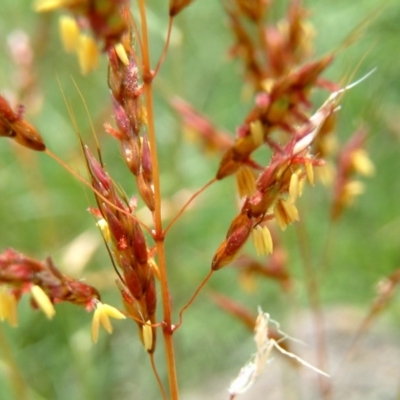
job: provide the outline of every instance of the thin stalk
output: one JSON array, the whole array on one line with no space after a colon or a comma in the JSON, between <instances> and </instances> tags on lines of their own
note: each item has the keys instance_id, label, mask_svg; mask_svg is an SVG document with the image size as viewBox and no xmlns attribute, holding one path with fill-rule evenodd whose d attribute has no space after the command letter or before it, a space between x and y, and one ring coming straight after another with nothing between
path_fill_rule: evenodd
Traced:
<instances>
[{"instance_id":1,"label":"thin stalk","mask_svg":"<svg viewBox=\"0 0 400 400\"><path fill-rule=\"evenodd\" d=\"M207 183L193 194L189 199L182 207L177 214L170 222L167 226L164 231L164 235L168 234L167 233L170 229L183 214L184 212L195 199L210 186L215 182L216 182L216 178L213 178L212 180Z\"/></svg>"},{"instance_id":2,"label":"thin stalk","mask_svg":"<svg viewBox=\"0 0 400 400\"><path fill-rule=\"evenodd\" d=\"M193 303L202 289L203 289L211 277L214 271L210 270L207 275L200 284L192 296L186 304L181 310L179 313L179 323L175 326L174 330L177 330L181 325L183 321L183 314Z\"/></svg>"},{"instance_id":3,"label":"thin stalk","mask_svg":"<svg viewBox=\"0 0 400 400\"><path fill-rule=\"evenodd\" d=\"M152 354L149 354L151 365L153 372L155 376L163 398L163 400L167 400L167 396L163 385L158 372L156 366L154 358L154 353L150 353Z\"/></svg>"},{"instance_id":4,"label":"thin stalk","mask_svg":"<svg viewBox=\"0 0 400 400\"><path fill-rule=\"evenodd\" d=\"M156 140L156 136L154 120L152 85L153 76L150 66L149 46L145 0L138 0L139 11L141 22L143 50L142 56L144 88L145 93L149 141L150 145L153 173L153 179L155 202L155 210L153 215L155 227L154 240L155 238L158 260L158 265L160 273L160 282L161 288L164 326L162 331L163 335L167 366L170 395L172 400L179 400L179 395L174 350L172 336L173 332L172 327L170 296L168 285L164 241L164 236L162 230L161 207L161 197L160 178Z\"/></svg>"},{"instance_id":5,"label":"thin stalk","mask_svg":"<svg viewBox=\"0 0 400 400\"><path fill-rule=\"evenodd\" d=\"M170 40L173 22L173 18L171 16L169 19L167 32L167 36L163 51L159 60L154 71L154 76L158 76L157 75L164 61L168 51Z\"/></svg>"}]
</instances>

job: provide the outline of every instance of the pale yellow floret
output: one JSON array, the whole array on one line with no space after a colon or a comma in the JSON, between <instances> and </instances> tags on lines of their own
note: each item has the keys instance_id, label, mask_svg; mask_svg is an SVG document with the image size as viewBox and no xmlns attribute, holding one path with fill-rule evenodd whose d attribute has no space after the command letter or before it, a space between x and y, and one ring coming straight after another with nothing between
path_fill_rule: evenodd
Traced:
<instances>
[{"instance_id":1,"label":"pale yellow floret","mask_svg":"<svg viewBox=\"0 0 400 400\"><path fill-rule=\"evenodd\" d=\"M100 229L104 239L107 243L111 241L111 237L109 227L107 221L103 218L99 220L98 219L97 225Z\"/></svg>"},{"instance_id":2,"label":"pale yellow floret","mask_svg":"<svg viewBox=\"0 0 400 400\"><path fill-rule=\"evenodd\" d=\"M344 205L349 206L353 204L356 197L360 195L365 192L365 187L363 183L359 181L354 180L349 182L345 184L341 197L341 200Z\"/></svg>"},{"instance_id":3,"label":"pale yellow floret","mask_svg":"<svg viewBox=\"0 0 400 400\"><path fill-rule=\"evenodd\" d=\"M252 231L252 235L255 248L258 255L265 255L272 254L273 250L273 243L271 235L269 230L266 225L262 227L258 224Z\"/></svg>"},{"instance_id":4,"label":"pale yellow floret","mask_svg":"<svg viewBox=\"0 0 400 400\"><path fill-rule=\"evenodd\" d=\"M303 193L304 185L305 181L305 177L303 176L301 176L299 180L299 196L297 197L301 197Z\"/></svg>"},{"instance_id":5,"label":"pale yellow floret","mask_svg":"<svg viewBox=\"0 0 400 400\"><path fill-rule=\"evenodd\" d=\"M275 206L274 209L274 213L275 219L282 231L286 230L287 224L288 224L285 218L285 216L281 206L280 201L278 201Z\"/></svg>"},{"instance_id":6,"label":"pale yellow floret","mask_svg":"<svg viewBox=\"0 0 400 400\"><path fill-rule=\"evenodd\" d=\"M95 69L98 65L99 59L99 53L97 45L93 38L85 34L81 34L79 38L79 42L77 51L78 57L79 62L82 74L86 74L90 72Z\"/></svg>"},{"instance_id":7,"label":"pale yellow floret","mask_svg":"<svg viewBox=\"0 0 400 400\"><path fill-rule=\"evenodd\" d=\"M36 12L44 12L51 11L64 7L71 5L73 2L73 0L36 0L33 7Z\"/></svg>"},{"instance_id":8,"label":"pale yellow floret","mask_svg":"<svg viewBox=\"0 0 400 400\"><path fill-rule=\"evenodd\" d=\"M260 120L257 120L250 123L250 130L251 136L255 145L257 146L261 146L263 144L264 140L264 131L263 126Z\"/></svg>"},{"instance_id":9,"label":"pale yellow floret","mask_svg":"<svg viewBox=\"0 0 400 400\"><path fill-rule=\"evenodd\" d=\"M256 191L256 187L255 182L256 181L255 176L253 172L249 167L243 166L237 171L236 176L238 190L240 198L251 195Z\"/></svg>"},{"instance_id":10,"label":"pale yellow floret","mask_svg":"<svg viewBox=\"0 0 400 400\"><path fill-rule=\"evenodd\" d=\"M92 341L93 343L97 343L99 331L100 321L100 315L98 311L97 313L97 309L96 309L93 316L92 323L92 327L91 331L92 337Z\"/></svg>"},{"instance_id":11,"label":"pale yellow floret","mask_svg":"<svg viewBox=\"0 0 400 400\"><path fill-rule=\"evenodd\" d=\"M116 319L126 319L126 316L120 311L116 308L107 304L102 304L103 312L107 314L110 317Z\"/></svg>"},{"instance_id":12,"label":"pale yellow floret","mask_svg":"<svg viewBox=\"0 0 400 400\"><path fill-rule=\"evenodd\" d=\"M99 329L101 324L106 331L111 334L113 330L109 317L117 319L126 319L125 315L123 314L117 309L107 304L104 304L99 301L96 305L96 309L93 316L92 325L92 340L95 344L98 339Z\"/></svg>"},{"instance_id":13,"label":"pale yellow floret","mask_svg":"<svg viewBox=\"0 0 400 400\"><path fill-rule=\"evenodd\" d=\"M59 24L60 34L63 45L66 52L73 52L77 51L79 42L79 38L80 32L79 27L75 19L69 16L62 16L59 20Z\"/></svg>"},{"instance_id":14,"label":"pale yellow floret","mask_svg":"<svg viewBox=\"0 0 400 400\"><path fill-rule=\"evenodd\" d=\"M300 195L300 189L299 178L297 173L293 173L291 176L289 186L289 200L291 203L295 203L295 202Z\"/></svg>"},{"instance_id":15,"label":"pale yellow floret","mask_svg":"<svg viewBox=\"0 0 400 400\"><path fill-rule=\"evenodd\" d=\"M114 47L117 54L121 62L126 66L130 65L129 64L129 59L125 49L122 44L123 43L119 43L114 46Z\"/></svg>"},{"instance_id":16,"label":"pale yellow floret","mask_svg":"<svg viewBox=\"0 0 400 400\"><path fill-rule=\"evenodd\" d=\"M262 87L265 92L270 93L274 85L275 80L268 78L262 81L261 84Z\"/></svg>"},{"instance_id":17,"label":"pale yellow floret","mask_svg":"<svg viewBox=\"0 0 400 400\"><path fill-rule=\"evenodd\" d=\"M367 152L363 149L356 149L351 155L351 159L354 169L359 173L366 176L370 176L374 175L375 171L375 168L373 164L368 156Z\"/></svg>"},{"instance_id":18,"label":"pale yellow floret","mask_svg":"<svg viewBox=\"0 0 400 400\"><path fill-rule=\"evenodd\" d=\"M287 225L288 225L294 221L299 221L299 216L298 211L295 205L288 201L280 199L276 204L274 208L274 215L277 222L281 229L285 230Z\"/></svg>"},{"instance_id":19,"label":"pale yellow floret","mask_svg":"<svg viewBox=\"0 0 400 400\"><path fill-rule=\"evenodd\" d=\"M312 161L306 161L305 164L305 169L308 182L313 186L314 186L314 177L313 166L311 162Z\"/></svg>"},{"instance_id":20,"label":"pale yellow floret","mask_svg":"<svg viewBox=\"0 0 400 400\"><path fill-rule=\"evenodd\" d=\"M153 345L153 334L150 320L149 320L142 326L143 340L143 344L145 348L146 351L152 350L151 349Z\"/></svg>"},{"instance_id":21,"label":"pale yellow floret","mask_svg":"<svg viewBox=\"0 0 400 400\"><path fill-rule=\"evenodd\" d=\"M34 285L33 285L30 290L33 298L38 306L44 313L46 315L48 319L52 319L54 316L56 312L54 307L50 299L40 286Z\"/></svg>"},{"instance_id":22,"label":"pale yellow floret","mask_svg":"<svg viewBox=\"0 0 400 400\"><path fill-rule=\"evenodd\" d=\"M16 327L18 325L17 316L17 302L15 297L12 292L10 292L8 288L4 287L0 287L0 321L4 321L7 320L12 327Z\"/></svg>"},{"instance_id":23,"label":"pale yellow floret","mask_svg":"<svg viewBox=\"0 0 400 400\"><path fill-rule=\"evenodd\" d=\"M294 221L298 221L299 220L299 216L298 211L295 205L291 204L290 202L282 200L282 205L286 213L288 219L290 223Z\"/></svg>"}]
</instances>

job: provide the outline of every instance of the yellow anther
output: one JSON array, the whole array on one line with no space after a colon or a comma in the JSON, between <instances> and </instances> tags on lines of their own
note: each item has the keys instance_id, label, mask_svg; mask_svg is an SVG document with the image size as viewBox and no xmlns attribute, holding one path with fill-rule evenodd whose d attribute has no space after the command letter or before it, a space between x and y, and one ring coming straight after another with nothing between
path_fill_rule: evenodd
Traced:
<instances>
[{"instance_id":1,"label":"yellow anther","mask_svg":"<svg viewBox=\"0 0 400 400\"><path fill-rule=\"evenodd\" d=\"M114 46L114 47L117 54L122 63L126 66L129 65L129 59L124 47L122 44L123 43L119 43Z\"/></svg>"},{"instance_id":2,"label":"yellow anther","mask_svg":"<svg viewBox=\"0 0 400 400\"><path fill-rule=\"evenodd\" d=\"M111 334L113 330L109 317L117 319L126 319L125 315L123 314L117 309L107 304L104 304L99 301L96 305L96 309L93 316L92 325L92 340L95 344L97 342L98 338L100 323L106 331Z\"/></svg>"},{"instance_id":3,"label":"yellow anther","mask_svg":"<svg viewBox=\"0 0 400 400\"><path fill-rule=\"evenodd\" d=\"M151 350L153 345L153 334L150 320L149 320L142 326L143 340L143 344L146 350L147 351Z\"/></svg>"},{"instance_id":4,"label":"yellow anther","mask_svg":"<svg viewBox=\"0 0 400 400\"><path fill-rule=\"evenodd\" d=\"M79 42L77 51L78 55L79 62L82 74L86 74L90 72L95 69L98 65L99 59L99 53L97 45L94 39L88 35L82 34L79 38Z\"/></svg>"},{"instance_id":5,"label":"yellow anther","mask_svg":"<svg viewBox=\"0 0 400 400\"><path fill-rule=\"evenodd\" d=\"M59 24L60 34L63 45L66 52L75 52L78 48L79 40L79 36L80 32L79 27L75 19L69 16L62 16L59 20Z\"/></svg>"},{"instance_id":6,"label":"yellow anther","mask_svg":"<svg viewBox=\"0 0 400 400\"><path fill-rule=\"evenodd\" d=\"M9 324L13 327L15 327L18 325L17 318L17 302L15 297L9 289L5 287L0 287L0 321L8 320Z\"/></svg>"},{"instance_id":7,"label":"yellow anther","mask_svg":"<svg viewBox=\"0 0 400 400\"><path fill-rule=\"evenodd\" d=\"M368 156L367 152L363 149L357 149L351 154L351 158L354 169L359 173L366 176L371 176L375 173L375 168L373 164Z\"/></svg>"},{"instance_id":8,"label":"yellow anther","mask_svg":"<svg viewBox=\"0 0 400 400\"><path fill-rule=\"evenodd\" d=\"M244 198L243 197L252 195L256 190L255 180L255 176L253 172L249 167L243 166L237 171L236 176L238 190L240 198Z\"/></svg>"},{"instance_id":9,"label":"yellow anther","mask_svg":"<svg viewBox=\"0 0 400 400\"><path fill-rule=\"evenodd\" d=\"M273 250L273 243L271 235L269 230L266 225L262 227L258 225L253 229L252 234L253 240L256 251L258 255L265 255L272 254Z\"/></svg>"},{"instance_id":10,"label":"yellow anther","mask_svg":"<svg viewBox=\"0 0 400 400\"><path fill-rule=\"evenodd\" d=\"M97 225L100 229L104 238L104 239L107 243L111 241L111 237L109 227L107 221L103 218L99 220L98 219Z\"/></svg>"},{"instance_id":11,"label":"yellow anther","mask_svg":"<svg viewBox=\"0 0 400 400\"><path fill-rule=\"evenodd\" d=\"M264 131L263 126L260 120L257 120L250 123L250 132L254 143L257 147L262 145L264 141Z\"/></svg>"},{"instance_id":12,"label":"yellow anther","mask_svg":"<svg viewBox=\"0 0 400 400\"><path fill-rule=\"evenodd\" d=\"M39 307L49 319L53 318L56 312L54 307L50 299L46 293L44 292L42 288L36 285L33 285L30 290L33 298Z\"/></svg>"}]
</instances>

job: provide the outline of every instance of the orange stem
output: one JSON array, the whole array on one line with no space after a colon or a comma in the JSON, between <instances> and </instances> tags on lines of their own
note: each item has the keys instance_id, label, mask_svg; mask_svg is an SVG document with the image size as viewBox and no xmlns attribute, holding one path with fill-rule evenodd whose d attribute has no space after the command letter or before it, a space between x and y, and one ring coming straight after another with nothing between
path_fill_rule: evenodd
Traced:
<instances>
[{"instance_id":1,"label":"orange stem","mask_svg":"<svg viewBox=\"0 0 400 400\"><path fill-rule=\"evenodd\" d=\"M161 288L164 326L163 329L163 335L167 366L170 395L171 400L179 400L179 395L174 350L172 336L173 332L172 327L170 296L168 284L164 242L164 237L162 229L161 208L161 196L160 179L156 141L156 136L154 120L152 85L153 75L150 66L149 46L145 0L138 0L139 11L141 22L143 50L142 55L143 71L144 89L146 100L146 105L149 141L151 150L151 154L153 173L153 181L155 201L155 210L153 214L155 229L153 236L156 243Z\"/></svg>"}]
</instances>

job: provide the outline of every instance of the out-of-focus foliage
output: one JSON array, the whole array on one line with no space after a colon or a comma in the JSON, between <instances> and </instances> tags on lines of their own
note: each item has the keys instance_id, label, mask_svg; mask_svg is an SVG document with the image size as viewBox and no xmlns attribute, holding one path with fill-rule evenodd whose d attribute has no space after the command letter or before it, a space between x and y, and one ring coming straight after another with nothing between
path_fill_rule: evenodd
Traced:
<instances>
[{"instance_id":1,"label":"out-of-focus foliage","mask_svg":"<svg viewBox=\"0 0 400 400\"><path fill-rule=\"evenodd\" d=\"M362 121L369 127L368 147L377 174L366 182L367 190L333 228L328 226L330 197L321 185L308 189L300 205L314 266L323 277L320 288L323 301L329 304L356 303L367 309L375 295L374 286L378 280L400 266L400 211L399 207L400 185L398 174L400 170L400 60L397 56L400 39L400 6L394 1L385 3L371 0L361 2L308 0L307 4L316 33L317 54L321 55L341 46L354 29L365 24L354 44L339 51L326 77L345 83L357 79L377 67L376 73L344 96L339 114L339 135L343 143ZM158 399L159 395L147 358L137 338L136 326L131 322L119 322L112 337L103 335L94 347L90 341L90 315L81 310L62 305L57 308L57 317L49 323L40 313L32 313L27 303L20 308L18 330L0 325L0 400L13 398L13 379L29 388L22 399ZM221 3L197 0L178 16L173 32L170 51L156 84L156 120L162 169L161 177L163 194L180 204L187 188L194 191L214 176L218 160L205 157L196 146L184 139L168 101L175 94L182 96L232 134L249 109L249 100L243 92L241 68L226 55L231 42ZM110 262L92 217L85 211L93 202L93 195L60 166L42 154L34 154L0 139L0 248L13 247L43 259L49 253L64 272L96 285L108 303L120 306ZM18 34L27 34L34 48L32 97L27 116L40 130L49 148L76 170L85 175L85 166L64 98L71 105L80 133L93 146L89 120L74 81L84 97L95 129L101 141L103 156L110 173L129 195L133 194L133 180L121 159L116 141L104 134L103 122L112 122L105 63L88 76L82 78L75 58L62 52L57 30L57 14L35 15L28 0L2 2L0 20L0 93L18 93L20 80L7 43ZM234 180L226 180L206 192L172 230L167 244L173 302L177 310L185 303L209 270L211 259L235 212ZM184 327L176 335L178 369L183 388L199 387L222 368L232 368L232 351L250 334L238 323L215 306L205 290L186 315ZM290 226L282 237L289 250L289 267L297 282L291 296L287 297L274 282L261 283L251 295L244 291L232 267L212 277L209 288L243 301L255 311L260 303L275 319L281 319L299 306L308 306L295 226ZM160 55L165 35L167 3L153 0L148 2L153 61ZM73 258L66 257L67 250L83 231L87 235L80 242L84 247L72 251ZM389 311L399 317L398 298ZM315 95L319 105L328 95L322 91ZM329 245L326 260L322 256L330 228Z\"/></svg>"}]
</instances>

